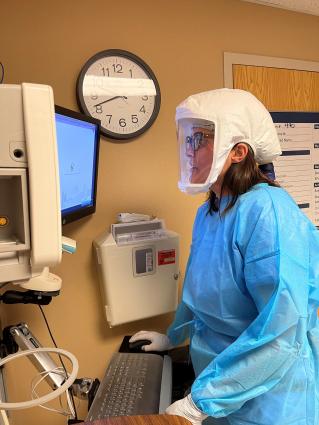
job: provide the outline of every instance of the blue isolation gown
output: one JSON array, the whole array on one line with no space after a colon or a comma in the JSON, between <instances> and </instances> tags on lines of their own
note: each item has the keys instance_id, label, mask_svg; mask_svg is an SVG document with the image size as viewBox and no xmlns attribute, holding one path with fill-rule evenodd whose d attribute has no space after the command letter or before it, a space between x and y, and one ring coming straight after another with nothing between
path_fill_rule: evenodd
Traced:
<instances>
[{"instance_id":1,"label":"blue isolation gown","mask_svg":"<svg viewBox=\"0 0 319 425\"><path fill-rule=\"evenodd\" d=\"M319 425L319 334L317 310L319 306L319 232L299 209L289 195L281 188L271 187L266 184L258 184L245 194L240 196L235 205L223 216L218 213L208 214L208 203L199 208L194 225L191 251L187 267L182 299L173 322L168 331L169 338L176 346L190 336L190 351L196 377L191 389L191 396L198 408L210 416L217 418L226 416L230 425ZM227 198L222 198L221 209L226 208Z\"/></svg>"}]
</instances>

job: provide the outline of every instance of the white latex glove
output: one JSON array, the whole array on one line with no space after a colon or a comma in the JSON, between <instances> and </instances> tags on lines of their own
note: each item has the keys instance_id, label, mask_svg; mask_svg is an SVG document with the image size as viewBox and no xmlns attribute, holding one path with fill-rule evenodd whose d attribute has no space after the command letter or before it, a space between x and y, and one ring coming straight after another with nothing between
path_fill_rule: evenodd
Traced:
<instances>
[{"instance_id":1,"label":"white latex glove","mask_svg":"<svg viewBox=\"0 0 319 425\"><path fill-rule=\"evenodd\" d=\"M142 350L146 352L149 351L165 351L170 349L173 348L173 347L168 337L164 334L152 331L139 331L130 338L129 342L134 342L140 340L147 340L151 341L151 344L142 346Z\"/></svg>"},{"instance_id":2,"label":"white latex glove","mask_svg":"<svg viewBox=\"0 0 319 425\"><path fill-rule=\"evenodd\" d=\"M203 420L207 418L208 416L197 408L192 399L190 393L185 398L178 400L172 404L166 409L166 413L172 415L176 415L184 417L194 425L201 425Z\"/></svg>"}]
</instances>

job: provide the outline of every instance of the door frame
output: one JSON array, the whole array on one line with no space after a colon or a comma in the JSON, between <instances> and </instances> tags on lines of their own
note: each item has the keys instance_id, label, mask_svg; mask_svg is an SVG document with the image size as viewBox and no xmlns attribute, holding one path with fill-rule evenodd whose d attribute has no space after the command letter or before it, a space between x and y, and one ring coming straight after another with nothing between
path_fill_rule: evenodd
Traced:
<instances>
[{"instance_id":1,"label":"door frame","mask_svg":"<svg viewBox=\"0 0 319 425\"><path fill-rule=\"evenodd\" d=\"M224 87L229 88L233 88L233 65L247 65L264 67L279 68L294 70L309 71L319 72L319 62L307 61L293 59L274 57L262 56L256 55L235 53L229 52L224 52Z\"/></svg>"}]
</instances>

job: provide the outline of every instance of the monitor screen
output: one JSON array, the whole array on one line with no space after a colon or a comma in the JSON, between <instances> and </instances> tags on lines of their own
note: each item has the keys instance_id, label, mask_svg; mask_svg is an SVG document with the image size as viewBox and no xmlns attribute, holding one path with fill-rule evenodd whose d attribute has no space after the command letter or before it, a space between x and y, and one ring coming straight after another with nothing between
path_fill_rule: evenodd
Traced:
<instances>
[{"instance_id":1,"label":"monitor screen","mask_svg":"<svg viewBox=\"0 0 319 425\"><path fill-rule=\"evenodd\" d=\"M100 132L100 121L74 111L59 106L55 106L56 127L58 150L60 182L61 209L62 217L62 225L91 214L95 212L97 179Z\"/></svg>"}]
</instances>

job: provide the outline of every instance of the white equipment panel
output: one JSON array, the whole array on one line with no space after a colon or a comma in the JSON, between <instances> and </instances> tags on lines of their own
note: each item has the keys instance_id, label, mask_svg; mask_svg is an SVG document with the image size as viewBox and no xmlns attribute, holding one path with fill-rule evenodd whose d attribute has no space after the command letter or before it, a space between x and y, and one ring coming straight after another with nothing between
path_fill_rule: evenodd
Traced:
<instances>
[{"instance_id":1,"label":"white equipment panel","mask_svg":"<svg viewBox=\"0 0 319 425\"><path fill-rule=\"evenodd\" d=\"M33 276L39 275L45 267L57 265L61 260L61 228L60 193L53 93L50 86L24 83L20 85L0 85L0 282L20 282L27 281Z\"/></svg>"}]
</instances>

